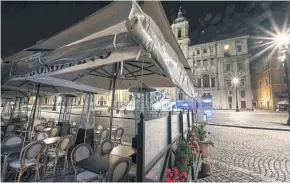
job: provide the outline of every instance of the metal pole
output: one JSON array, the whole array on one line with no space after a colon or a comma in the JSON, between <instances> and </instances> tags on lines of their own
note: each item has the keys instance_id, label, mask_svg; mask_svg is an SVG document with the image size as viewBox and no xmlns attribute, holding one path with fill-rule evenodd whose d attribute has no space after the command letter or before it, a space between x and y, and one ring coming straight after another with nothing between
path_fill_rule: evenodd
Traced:
<instances>
[{"instance_id":1,"label":"metal pole","mask_svg":"<svg viewBox=\"0 0 290 183\"><path fill-rule=\"evenodd\" d=\"M145 172L145 135L144 120L144 116L142 112L140 115L140 123L138 123L138 127L137 144L137 167L136 176L137 182L144 182Z\"/></svg>"},{"instance_id":2,"label":"metal pole","mask_svg":"<svg viewBox=\"0 0 290 183\"><path fill-rule=\"evenodd\" d=\"M37 91L35 99L33 112L32 117L32 123L30 129L30 137L29 135L30 139L33 137L31 137L33 129L35 117L36 110L38 101L39 95L40 84L38 84L37 89Z\"/></svg>"},{"instance_id":3,"label":"metal pole","mask_svg":"<svg viewBox=\"0 0 290 183\"><path fill-rule=\"evenodd\" d=\"M111 139L111 136L112 132L111 134L112 128L113 118L113 114L114 110L113 109L115 97L115 86L117 77L115 76L113 77L112 94L111 106L110 111L110 128L109 135L109 139Z\"/></svg>"},{"instance_id":4,"label":"metal pole","mask_svg":"<svg viewBox=\"0 0 290 183\"><path fill-rule=\"evenodd\" d=\"M239 112L238 99L238 84L236 84L236 112Z\"/></svg>"},{"instance_id":5,"label":"metal pole","mask_svg":"<svg viewBox=\"0 0 290 183\"><path fill-rule=\"evenodd\" d=\"M55 97L53 106L52 111L56 111L57 97L56 95Z\"/></svg>"},{"instance_id":6,"label":"metal pole","mask_svg":"<svg viewBox=\"0 0 290 183\"><path fill-rule=\"evenodd\" d=\"M284 63L285 72L287 85L287 91L288 97L287 95L288 99L288 107L287 111L288 109L288 114L287 125L290 125L290 110L289 106L290 102L290 89L289 91L290 87L289 80L288 71L287 60L285 60Z\"/></svg>"}]
</instances>

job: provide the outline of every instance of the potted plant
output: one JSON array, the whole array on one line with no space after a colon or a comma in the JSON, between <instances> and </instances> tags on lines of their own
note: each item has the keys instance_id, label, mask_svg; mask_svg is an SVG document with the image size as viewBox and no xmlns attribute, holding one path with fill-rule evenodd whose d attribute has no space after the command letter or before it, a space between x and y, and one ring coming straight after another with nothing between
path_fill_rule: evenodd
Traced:
<instances>
[{"instance_id":1,"label":"potted plant","mask_svg":"<svg viewBox=\"0 0 290 183\"><path fill-rule=\"evenodd\" d=\"M188 174L190 170L190 167L188 166L190 157L192 156L191 150L188 145L187 142L181 139L177 142L177 147L176 151L175 162L174 161L175 168L169 169L166 170L166 182L184 182L189 181L190 177L189 178Z\"/></svg>"},{"instance_id":2,"label":"potted plant","mask_svg":"<svg viewBox=\"0 0 290 183\"><path fill-rule=\"evenodd\" d=\"M178 168L180 172L187 172L189 169L188 165L189 163L190 157L192 156L192 152L186 141L182 140L179 140L177 143L177 147L176 151L175 162L176 167Z\"/></svg>"},{"instance_id":3,"label":"potted plant","mask_svg":"<svg viewBox=\"0 0 290 183\"><path fill-rule=\"evenodd\" d=\"M211 173L211 164L208 162L207 162L205 158L202 158L202 160L201 173L206 176L209 176Z\"/></svg>"},{"instance_id":4,"label":"potted plant","mask_svg":"<svg viewBox=\"0 0 290 183\"><path fill-rule=\"evenodd\" d=\"M200 125L199 125L197 129L198 135L198 137L200 141L200 150L202 153L203 158L205 158L209 157L209 145L214 146L214 143L212 141L208 140L206 140L207 134L208 134L210 133L206 131L205 128L206 125L204 124Z\"/></svg>"}]
</instances>

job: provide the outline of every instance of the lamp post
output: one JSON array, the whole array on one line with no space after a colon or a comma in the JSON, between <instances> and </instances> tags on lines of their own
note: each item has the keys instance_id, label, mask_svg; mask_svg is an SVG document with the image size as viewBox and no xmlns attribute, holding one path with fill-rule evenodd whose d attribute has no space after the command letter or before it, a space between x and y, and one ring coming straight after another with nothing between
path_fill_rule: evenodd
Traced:
<instances>
[{"instance_id":1,"label":"lamp post","mask_svg":"<svg viewBox=\"0 0 290 183\"><path fill-rule=\"evenodd\" d=\"M288 116L287 125L290 125L290 107L289 109L290 101L290 88L288 72L288 66L287 55L289 51L289 38L290 36L285 34L281 34L276 37L276 40L275 40L279 47L280 53L279 59L282 63L283 61L285 71L286 79L287 88L288 106Z\"/></svg>"},{"instance_id":2,"label":"lamp post","mask_svg":"<svg viewBox=\"0 0 290 183\"><path fill-rule=\"evenodd\" d=\"M232 79L232 83L235 85L236 93L236 112L239 112L238 99L238 90L239 78L235 77Z\"/></svg>"}]
</instances>

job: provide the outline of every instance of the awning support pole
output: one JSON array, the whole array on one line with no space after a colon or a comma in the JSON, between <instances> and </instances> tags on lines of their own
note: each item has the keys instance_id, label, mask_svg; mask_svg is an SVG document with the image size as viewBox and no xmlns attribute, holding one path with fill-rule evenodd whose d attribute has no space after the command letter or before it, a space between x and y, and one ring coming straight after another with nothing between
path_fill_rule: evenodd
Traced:
<instances>
[{"instance_id":1,"label":"awning support pole","mask_svg":"<svg viewBox=\"0 0 290 183\"><path fill-rule=\"evenodd\" d=\"M31 141L33 129L35 117L36 109L38 101L39 95L40 84L38 84L37 89L36 97L35 98L33 111L32 116L32 123L30 129L30 133L29 137Z\"/></svg>"},{"instance_id":2,"label":"awning support pole","mask_svg":"<svg viewBox=\"0 0 290 183\"><path fill-rule=\"evenodd\" d=\"M111 135L112 135L111 131L112 131L113 115L114 110L113 110L115 98L115 91L116 79L117 79L114 75L113 79L112 88L112 97L111 101L110 114L110 128L109 135L109 139L111 139Z\"/></svg>"},{"instance_id":3,"label":"awning support pole","mask_svg":"<svg viewBox=\"0 0 290 183\"><path fill-rule=\"evenodd\" d=\"M115 64L114 66L112 81L112 89L111 87L112 93L111 101L110 112L110 124L109 139L111 139L112 131L113 118L113 114L114 110L113 110L115 98L115 91L117 76L117 72L118 64Z\"/></svg>"}]
</instances>

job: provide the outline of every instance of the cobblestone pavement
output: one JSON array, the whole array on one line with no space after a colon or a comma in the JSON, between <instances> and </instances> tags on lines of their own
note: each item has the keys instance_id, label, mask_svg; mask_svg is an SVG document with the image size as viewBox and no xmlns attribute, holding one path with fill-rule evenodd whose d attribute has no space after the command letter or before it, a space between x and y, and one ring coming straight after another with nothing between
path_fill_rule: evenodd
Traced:
<instances>
[{"instance_id":1,"label":"cobblestone pavement","mask_svg":"<svg viewBox=\"0 0 290 183\"><path fill-rule=\"evenodd\" d=\"M290 133L288 132L261 130L244 129L209 126L207 128L211 133L208 137L215 143L215 147L210 149L211 159L217 161L230 165L241 168L244 172L253 173L264 176L266 178L271 178L276 181L281 181L290 182ZM220 174L213 166L213 177L220 176L214 173ZM223 173L227 174L227 170Z\"/></svg>"},{"instance_id":2,"label":"cobblestone pavement","mask_svg":"<svg viewBox=\"0 0 290 183\"><path fill-rule=\"evenodd\" d=\"M208 116L208 122L214 124L230 125L239 126L256 127L261 128L282 129L288 129L290 132L290 126L287 126L286 123L288 117L288 113L278 113L267 111L256 111L258 112L250 111L244 111L236 112L232 110L200 110L201 113L205 112Z\"/></svg>"}]
</instances>

